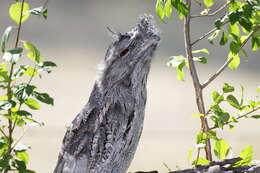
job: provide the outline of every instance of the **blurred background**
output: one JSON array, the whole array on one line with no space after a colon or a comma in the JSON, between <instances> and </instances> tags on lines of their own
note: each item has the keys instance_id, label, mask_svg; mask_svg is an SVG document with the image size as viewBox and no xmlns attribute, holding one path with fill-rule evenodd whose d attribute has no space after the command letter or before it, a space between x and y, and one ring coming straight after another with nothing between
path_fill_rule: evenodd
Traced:
<instances>
[{"instance_id":1,"label":"blurred background","mask_svg":"<svg viewBox=\"0 0 260 173\"><path fill-rule=\"evenodd\" d=\"M200 129L200 123L199 118L191 118L192 114L198 113L196 108L193 85L188 71L185 70L185 81L181 82L177 80L176 70L166 66L168 56L184 54L183 27L183 21L179 21L176 12L166 25L160 22L155 14L155 1L147 0L109 0L78 0L74 1L68 0L49 0L48 6L48 20L33 16L22 25L21 39L34 43L41 52L42 57L46 60L54 61L58 66L50 75L44 75L42 80L34 79L33 83L39 86L39 90L48 92L55 100L54 107L41 104L41 110L34 114L36 119L45 123L45 127L30 127L25 134L24 143L31 145L30 158L30 168L40 173L53 172L66 128L77 114L87 102L93 86L97 70L97 66L102 59L111 40L106 29L109 26L121 32L126 32L134 27L140 14L146 13L154 15L161 32L161 43L155 56L148 80L148 97L146 109L145 122L142 136L134 159L129 170L133 172L139 170L158 170L162 172L168 172L161 162L165 162L173 171L178 165L181 169L190 166L188 159L188 150L195 147L195 135ZM204 91L205 104L207 108L212 104L211 95L212 90L221 90L223 83L227 82L237 88L236 96L240 97L240 85L243 84L245 88L246 101L256 95L256 89L260 84L260 59L259 52L248 51L249 59L248 63L241 55L241 64L236 71L227 70ZM232 132L227 128L219 132L219 137L223 137L232 147L232 152L234 156L238 155L242 149L251 144L254 150L254 159L260 159L260 121L249 119L243 119ZM219 47L217 39L214 46L208 44L207 38L195 46L195 49L207 48L211 53L207 65L197 64L200 80L204 81L224 63L228 54L228 47ZM192 32L192 41L213 27L214 18L198 18L193 21L191 26ZM13 0L0 0L0 32L2 33L7 26L16 24L8 18L8 9ZM40 6L46 1L42 0L27 0L31 8ZM193 13L199 14L202 8L192 4L195 9ZM192 155L195 159L195 151ZM217 4L215 9L221 4Z\"/></svg>"}]
</instances>

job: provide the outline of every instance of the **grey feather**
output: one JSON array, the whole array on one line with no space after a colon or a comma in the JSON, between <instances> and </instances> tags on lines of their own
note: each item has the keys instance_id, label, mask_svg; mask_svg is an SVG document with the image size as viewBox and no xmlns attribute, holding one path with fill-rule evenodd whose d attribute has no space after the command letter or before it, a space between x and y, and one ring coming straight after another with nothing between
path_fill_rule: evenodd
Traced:
<instances>
[{"instance_id":1,"label":"grey feather","mask_svg":"<svg viewBox=\"0 0 260 173\"><path fill-rule=\"evenodd\" d=\"M125 173L129 166L135 153L143 128L144 113L146 101L146 84L152 58L160 39L157 29L154 26L151 16L144 15L140 20L136 27L130 31L124 34L120 34L120 37L112 42L108 49L104 60L99 67L97 78L91 95L87 104L83 109L76 117L73 121L71 127L67 131L64 137L62 147L54 173Z\"/></svg>"}]
</instances>

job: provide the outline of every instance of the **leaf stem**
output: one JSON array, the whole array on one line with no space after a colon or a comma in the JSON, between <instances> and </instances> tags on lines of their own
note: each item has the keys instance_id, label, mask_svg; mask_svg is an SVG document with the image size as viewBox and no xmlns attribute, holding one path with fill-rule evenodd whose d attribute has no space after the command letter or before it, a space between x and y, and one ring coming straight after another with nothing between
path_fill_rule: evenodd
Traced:
<instances>
[{"instance_id":1,"label":"leaf stem","mask_svg":"<svg viewBox=\"0 0 260 173\"><path fill-rule=\"evenodd\" d=\"M208 85L217 77L221 74L230 63L233 59L233 57L229 58L231 59L226 60L226 62L222 65L223 66L219 68L216 73L215 73L206 81L202 84L202 88L204 88ZM260 29L260 25L258 26L257 26L254 30L249 33L247 37L243 42L240 47L238 52L242 49L253 35L254 33Z\"/></svg>"},{"instance_id":2,"label":"leaf stem","mask_svg":"<svg viewBox=\"0 0 260 173\"><path fill-rule=\"evenodd\" d=\"M215 16L216 15L224 9L230 4L230 1L226 3L222 6L212 13L203 15L192 15L191 18L195 18L206 17Z\"/></svg>"},{"instance_id":3,"label":"leaf stem","mask_svg":"<svg viewBox=\"0 0 260 173\"><path fill-rule=\"evenodd\" d=\"M237 117L236 119L240 119L245 117L250 114L258 110L260 110L260 106L256 108L255 108L252 110L244 114ZM227 121L229 122L224 123L223 127L225 125L230 125L228 124L232 123L232 121ZM211 127L210 130L214 130L215 129L219 127Z\"/></svg>"},{"instance_id":4,"label":"leaf stem","mask_svg":"<svg viewBox=\"0 0 260 173\"><path fill-rule=\"evenodd\" d=\"M192 46L190 38L190 14L191 0L186 0L186 2L188 9L188 13L184 18L184 36L185 44L186 56L188 59L189 64L190 68L189 68L195 90L196 98L196 102L200 113L205 115L205 110L202 91L203 88L201 87L195 65L194 64L192 53ZM203 133L207 134L209 130L207 119L203 116L200 117L201 121L201 128ZM210 143L210 139L208 139L206 143L206 147L205 150L206 154L206 158L211 161L212 159L211 148Z\"/></svg>"}]
</instances>

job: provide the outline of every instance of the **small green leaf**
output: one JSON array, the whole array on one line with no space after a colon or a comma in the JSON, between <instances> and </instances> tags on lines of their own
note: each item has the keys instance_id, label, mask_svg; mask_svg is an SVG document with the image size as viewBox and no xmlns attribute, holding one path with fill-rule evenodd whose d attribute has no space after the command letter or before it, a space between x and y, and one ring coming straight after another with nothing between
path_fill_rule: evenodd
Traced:
<instances>
[{"instance_id":1,"label":"small green leaf","mask_svg":"<svg viewBox=\"0 0 260 173\"><path fill-rule=\"evenodd\" d=\"M239 32L240 32L239 28L237 24L232 24L234 25L229 24L227 28L229 35L229 36L235 40L237 40L237 39L239 36Z\"/></svg>"},{"instance_id":2,"label":"small green leaf","mask_svg":"<svg viewBox=\"0 0 260 173\"><path fill-rule=\"evenodd\" d=\"M179 68L179 67L180 66L176 67L177 73L177 77L179 81L184 81L184 75L183 68ZM186 64L184 62L182 67Z\"/></svg>"},{"instance_id":3,"label":"small green leaf","mask_svg":"<svg viewBox=\"0 0 260 173\"><path fill-rule=\"evenodd\" d=\"M197 165L206 165L210 163L210 161L206 159L202 158L199 158L197 162ZM194 160L193 165L195 165L195 161Z\"/></svg>"},{"instance_id":4,"label":"small green leaf","mask_svg":"<svg viewBox=\"0 0 260 173\"><path fill-rule=\"evenodd\" d=\"M206 64L207 63L207 59L204 57L200 56L198 57L193 57L193 61L203 63L201 64Z\"/></svg>"},{"instance_id":5,"label":"small green leaf","mask_svg":"<svg viewBox=\"0 0 260 173\"><path fill-rule=\"evenodd\" d=\"M24 110L20 110L16 112L17 115L24 116L29 116L33 115L29 112Z\"/></svg>"},{"instance_id":6,"label":"small green leaf","mask_svg":"<svg viewBox=\"0 0 260 173\"><path fill-rule=\"evenodd\" d=\"M2 53L5 53L6 47L6 43L8 42L11 30L12 30L12 27L10 26L6 28L2 36L1 43L1 47Z\"/></svg>"},{"instance_id":7,"label":"small green leaf","mask_svg":"<svg viewBox=\"0 0 260 173\"><path fill-rule=\"evenodd\" d=\"M19 103L23 103L26 99L30 97L30 96L33 92L33 91L36 87L32 85L29 85L25 83L23 83L19 85L18 84L17 88L14 93L15 97L21 102Z\"/></svg>"},{"instance_id":8,"label":"small green leaf","mask_svg":"<svg viewBox=\"0 0 260 173\"><path fill-rule=\"evenodd\" d=\"M217 92L218 91L213 91L212 94L212 98L215 103L218 104L224 100L224 97Z\"/></svg>"},{"instance_id":9,"label":"small green leaf","mask_svg":"<svg viewBox=\"0 0 260 173\"><path fill-rule=\"evenodd\" d=\"M33 68L29 67L27 67L26 72L25 70L24 75L31 76L38 76L39 75L37 71Z\"/></svg>"},{"instance_id":10,"label":"small green leaf","mask_svg":"<svg viewBox=\"0 0 260 173\"><path fill-rule=\"evenodd\" d=\"M158 16L163 23L167 23L163 20L165 13L162 3L162 0L157 0L156 6L156 10L155 11Z\"/></svg>"},{"instance_id":11,"label":"small green leaf","mask_svg":"<svg viewBox=\"0 0 260 173\"><path fill-rule=\"evenodd\" d=\"M24 103L30 108L34 110L39 110L40 108L40 107L39 103L35 100L31 98L28 98Z\"/></svg>"},{"instance_id":12,"label":"small green leaf","mask_svg":"<svg viewBox=\"0 0 260 173\"><path fill-rule=\"evenodd\" d=\"M246 29L247 32L250 32L252 29L253 24L251 23L249 19L243 16L242 15L239 19L239 23L242 27Z\"/></svg>"},{"instance_id":13,"label":"small green leaf","mask_svg":"<svg viewBox=\"0 0 260 173\"><path fill-rule=\"evenodd\" d=\"M221 46L225 45L227 43L228 39L228 38L224 31L222 33L221 39L219 43Z\"/></svg>"},{"instance_id":14,"label":"small green leaf","mask_svg":"<svg viewBox=\"0 0 260 173\"><path fill-rule=\"evenodd\" d=\"M237 100L233 95L229 95L228 97L227 95L227 100L229 104L235 108L240 110L241 108Z\"/></svg>"},{"instance_id":15,"label":"small green leaf","mask_svg":"<svg viewBox=\"0 0 260 173\"><path fill-rule=\"evenodd\" d=\"M192 157L192 155L193 149L191 147L189 150L188 160L191 161Z\"/></svg>"},{"instance_id":16,"label":"small green leaf","mask_svg":"<svg viewBox=\"0 0 260 173\"><path fill-rule=\"evenodd\" d=\"M43 7L36 7L38 8L34 8L28 11L24 12L24 14L31 13L29 14L37 15L41 15L45 18L43 19L47 19L47 9Z\"/></svg>"},{"instance_id":17,"label":"small green leaf","mask_svg":"<svg viewBox=\"0 0 260 173\"><path fill-rule=\"evenodd\" d=\"M240 44L237 43L233 41L230 43L230 49L233 54L238 54L238 53L240 49Z\"/></svg>"},{"instance_id":18,"label":"small green leaf","mask_svg":"<svg viewBox=\"0 0 260 173\"><path fill-rule=\"evenodd\" d=\"M167 2L165 4L165 13L166 17L170 19L171 18L172 10L171 4L171 0L167 0Z\"/></svg>"},{"instance_id":19,"label":"small green leaf","mask_svg":"<svg viewBox=\"0 0 260 173\"><path fill-rule=\"evenodd\" d=\"M247 147L240 153L240 156L243 160L240 161L235 164L235 166L246 166L250 164L253 159L253 150L251 145Z\"/></svg>"},{"instance_id":20,"label":"small green leaf","mask_svg":"<svg viewBox=\"0 0 260 173\"><path fill-rule=\"evenodd\" d=\"M228 56L228 59L233 58L231 62L228 64L230 65L228 65L231 70L234 70L239 66L240 62L240 58L238 54L233 54L231 51Z\"/></svg>"},{"instance_id":21,"label":"small green leaf","mask_svg":"<svg viewBox=\"0 0 260 173\"><path fill-rule=\"evenodd\" d=\"M29 160L29 155L24 151L22 152L16 152L16 156L21 160L25 162L27 164Z\"/></svg>"},{"instance_id":22,"label":"small green leaf","mask_svg":"<svg viewBox=\"0 0 260 173\"><path fill-rule=\"evenodd\" d=\"M46 93L41 93L34 91L33 94L34 97L38 100L44 103L53 105L54 103L54 101L52 97L51 97Z\"/></svg>"},{"instance_id":23,"label":"small green leaf","mask_svg":"<svg viewBox=\"0 0 260 173\"><path fill-rule=\"evenodd\" d=\"M244 101L244 88L242 84L241 87L241 95L240 106L242 106Z\"/></svg>"},{"instance_id":24,"label":"small green leaf","mask_svg":"<svg viewBox=\"0 0 260 173\"><path fill-rule=\"evenodd\" d=\"M193 113L192 118L198 117L201 117L205 115L203 114L194 114Z\"/></svg>"},{"instance_id":25,"label":"small green leaf","mask_svg":"<svg viewBox=\"0 0 260 173\"><path fill-rule=\"evenodd\" d=\"M197 133L196 138L196 144L206 144L207 137L206 133L204 133L200 131L200 132Z\"/></svg>"},{"instance_id":26,"label":"small green leaf","mask_svg":"<svg viewBox=\"0 0 260 173\"><path fill-rule=\"evenodd\" d=\"M183 55L178 55L180 56L173 56L169 57L167 64L167 66L172 67L177 67L184 62L185 62L185 57L184 59Z\"/></svg>"},{"instance_id":27,"label":"small green leaf","mask_svg":"<svg viewBox=\"0 0 260 173\"><path fill-rule=\"evenodd\" d=\"M208 137L211 139L215 140L219 140L218 139L216 135L216 131L210 130L208 133Z\"/></svg>"},{"instance_id":28,"label":"small green leaf","mask_svg":"<svg viewBox=\"0 0 260 173\"><path fill-rule=\"evenodd\" d=\"M237 123L238 122L236 118L234 117L232 117L231 120L233 123Z\"/></svg>"},{"instance_id":29,"label":"small green leaf","mask_svg":"<svg viewBox=\"0 0 260 173\"><path fill-rule=\"evenodd\" d=\"M260 39L259 39L256 37L252 37L251 40L251 46L253 51L257 51L260 46Z\"/></svg>"},{"instance_id":30,"label":"small green leaf","mask_svg":"<svg viewBox=\"0 0 260 173\"><path fill-rule=\"evenodd\" d=\"M231 12L228 16L229 20L232 26L234 24L239 20L240 16L240 12L236 11Z\"/></svg>"},{"instance_id":31,"label":"small green leaf","mask_svg":"<svg viewBox=\"0 0 260 173\"><path fill-rule=\"evenodd\" d=\"M7 51L14 55L15 54L21 54L23 52L23 48L20 47L16 48L15 48Z\"/></svg>"},{"instance_id":32,"label":"small green leaf","mask_svg":"<svg viewBox=\"0 0 260 173\"><path fill-rule=\"evenodd\" d=\"M222 89L224 93L234 92L233 91L235 90L234 87L229 85L230 84L224 83L223 88Z\"/></svg>"},{"instance_id":33,"label":"small green leaf","mask_svg":"<svg viewBox=\"0 0 260 173\"><path fill-rule=\"evenodd\" d=\"M54 67L58 66L54 63L50 61L45 61L38 64L38 68L39 66L38 71L47 71L45 72L49 73L51 72L51 68Z\"/></svg>"},{"instance_id":34,"label":"small green leaf","mask_svg":"<svg viewBox=\"0 0 260 173\"><path fill-rule=\"evenodd\" d=\"M204 4L208 7L210 7L214 5L214 0L204 0Z\"/></svg>"},{"instance_id":35,"label":"small green leaf","mask_svg":"<svg viewBox=\"0 0 260 173\"><path fill-rule=\"evenodd\" d=\"M208 39L209 43L213 45L214 44L213 41L219 34L220 30L216 30Z\"/></svg>"},{"instance_id":36,"label":"small green leaf","mask_svg":"<svg viewBox=\"0 0 260 173\"><path fill-rule=\"evenodd\" d=\"M21 10L22 4L21 2L17 2L17 3L11 5L11 7L9 9L9 14L12 20L16 22L18 25L20 20L21 14ZM21 23L22 23L27 20L30 15L29 13L25 14L22 14L22 18ZM29 5L25 2L24 1L23 12L23 13L29 10L30 10Z\"/></svg>"},{"instance_id":37,"label":"small green leaf","mask_svg":"<svg viewBox=\"0 0 260 173\"><path fill-rule=\"evenodd\" d=\"M214 152L218 159L220 160L225 159L228 154L228 153L230 149L230 147L225 140L221 139L219 141L218 139L215 143L214 148Z\"/></svg>"},{"instance_id":38,"label":"small green leaf","mask_svg":"<svg viewBox=\"0 0 260 173\"><path fill-rule=\"evenodd\" d=\"M258 86L257 91L258 96L260 93L260 86Z\"/></svg>"},{"instance_id":39,"label":"small green leaf","mask_svg":"<svg viewBox=\"0 0 260 173\"><path fill-rule=\"evenodd\" d=\"M41 61L40 51L32 44L26 41L23 41L24 47L28 50L30 50L30 52L26 55L34 61L38 63L42 62Z\"/></svg>"},{"instance_id":40,"label":"small green leaf","mask_svg":"<svg viewBox=\"0 0 260 173\"><path fill-rule=\"evenodd\" d=\"M244 48L241 48L241 51L244 56L245 56L247 62L248 60L248 55Z\"/></svg>"},{"instance_id":41,"label":"small green leaf","mask_svg":"<svg viewBox=\"0 0 260 173\"><path fill-rule=\"evenodd\" d=\"M251 116L251 118L258 119L260 118L260 115L255 115Z\"/></svg>"},{"instance_id":42,"label":"small green leaf","mask_svg":"<svg viewBox=\"0 0 260 173\"><path fill-rule=\"evenodd\" d=\"M229 124L229 128L232 132L234 129L234 125Z\"/></svg>"},{"instance_id":43,"label":"small green leaf","mask_svg":"<svg viewBox=\"0 0 260 173\"><path fill-rule=\"evenodd\" d=\"M16 103L13 101L0 101L0 110L7 110L12 108L16 106Z\"/></svg>"},{"instance_id":44,"label":"small green leaf","mask_svg":"<svg viewBox=\"0 0 260 173\"><path fill-rule=\"evenodd\" d=\"M203 48L203 49L198 50L194 50L191 52L195 54L196 53L202 53L202 52L207 54L210 55L210 53L207 49Z\"/></svg>"}]
</instances>

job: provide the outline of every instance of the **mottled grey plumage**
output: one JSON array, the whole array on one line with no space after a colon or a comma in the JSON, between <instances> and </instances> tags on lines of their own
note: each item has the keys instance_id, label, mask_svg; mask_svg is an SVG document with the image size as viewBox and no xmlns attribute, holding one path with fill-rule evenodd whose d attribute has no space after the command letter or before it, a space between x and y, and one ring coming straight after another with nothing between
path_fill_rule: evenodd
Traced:
<instances>
[{"instance_id":1,"label":"mottled grey plumage","mask_svg":"<svg viewBox=\"0 0 260 173\"><path fill-rule=\"evenodd\" d=\"M143 128L144 112L146 101L146 86L147 76L149 72L152 57L154 53L160 38L152 22L151 16L144 15L135 28L124 34L114 33L116 38L109 47L104 60L100 66L94 88L87 104L73 121L71 126L67 131L64 138L62 147L54 173L125 173L129 166L133 158Z\"/></svg>"}]
</instances>

